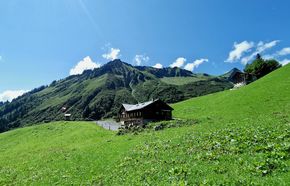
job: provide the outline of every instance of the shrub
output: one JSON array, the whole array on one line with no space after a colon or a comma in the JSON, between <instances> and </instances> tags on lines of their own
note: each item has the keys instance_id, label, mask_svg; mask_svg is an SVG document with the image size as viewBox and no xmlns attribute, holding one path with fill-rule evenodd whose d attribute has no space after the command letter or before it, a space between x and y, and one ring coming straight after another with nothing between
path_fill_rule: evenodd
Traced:
<instances>
[{"instance_id":1,"label":"shrub","mask_svg":"<svg viewBox=\"0 0 290 186\"><path fill-rule=\"evenodd\" d=\"M247 64L244 70L245 72L254 76L258 79L277 69L281 67L281 65L276 60L272 59L268 60L264 60L258 53L257 56L255 60L250 64Z\"/></svg>"}]
</instances>

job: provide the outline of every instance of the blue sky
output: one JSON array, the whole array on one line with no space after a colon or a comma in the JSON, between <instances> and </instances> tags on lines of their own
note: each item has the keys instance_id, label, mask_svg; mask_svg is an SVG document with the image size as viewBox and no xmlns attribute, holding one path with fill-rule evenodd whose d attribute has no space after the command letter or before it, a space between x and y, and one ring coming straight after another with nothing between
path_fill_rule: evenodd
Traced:
<instances>
[{"instance_id":1,"label":"blue sky","mask_svg":"<svg viewBox=\"0 0 290 186\"><path fill-rule=\"evenodd\" d=\"M198 72L203 72L211 74L221 74L235 67L242 69L246 63L251 61L255 53L259 52L267 58L273 57L286 64L290 58L290 20L290 2L286 0L237 0L233 1L225 0L122 0L30 0L23 1L17 0L1 0L0 5L0 101L8 98L13 91L14 96L38 86L48 84L54 80L66 77L70 74L80 73L85 68L95 68L103 65L111 59L118 58L128 63L152 66L159 64L155 67L177 66Z\"/></svg>"}]
</instances>

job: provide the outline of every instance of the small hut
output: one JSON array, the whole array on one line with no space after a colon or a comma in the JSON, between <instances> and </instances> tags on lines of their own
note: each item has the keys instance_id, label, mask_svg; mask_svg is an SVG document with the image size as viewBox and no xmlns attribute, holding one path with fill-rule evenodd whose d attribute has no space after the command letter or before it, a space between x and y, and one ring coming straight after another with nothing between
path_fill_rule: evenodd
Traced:
<instances>
[{"instance_id":1,"label":"small hut","mask_svg":"<svg viewBox=\"0 0 290 186\"><path fill-rule=\"evenodd\" d=\"M64 116L66 121L69 121L71 117L71 114L67 113L65 113Z\"/></svg>"}]
</instances>

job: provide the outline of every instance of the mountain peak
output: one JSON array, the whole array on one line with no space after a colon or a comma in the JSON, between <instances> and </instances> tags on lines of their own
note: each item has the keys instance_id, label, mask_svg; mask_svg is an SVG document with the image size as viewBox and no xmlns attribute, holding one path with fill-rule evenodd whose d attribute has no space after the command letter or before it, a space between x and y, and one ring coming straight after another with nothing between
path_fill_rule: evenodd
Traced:
<instances>
[{"instance_id":1,"label":"mountain peak","mask_svg":"<svg viewBox=\"0 0 290 186\"><path fill-rule=\"evenodd\" d=\"M107 64L116 64L125 63L120 60L122 59L115 59L113 60L108 62Z\"/></svg>"},{"instance_id":2,"label":"mountain peak","mask_svg":"<svg viewBox=\"0 0 290 186\"><path fill-rule=\"evenodd\" d=\"M133 66L129 64L120 60L121 59L116 59L114 60L113 60L104 65L103 68L108 68L112 69L119 68L127 66Z\"/></svg>"},{"instance_id":3,"label":"mountain peak","mask_svg":"<svg viewBox=\"0 0 290 186\"><path fill-rule=\"evenodd\" d=\"M224 74L220 76L223 77L228 77L232 74L236 72L243 72L237 68L234 68Z\"/></svg>"},{"instance_id":4,"label":"mountain peak","mask_svg":"<svg viewBox=\"0 0 290 186\"><path fill-rule=\"evenodd\" d=\"M228 72L240 72L242 71L237 68L233 68L233 69Z\"/></svg>"}]
</instances>

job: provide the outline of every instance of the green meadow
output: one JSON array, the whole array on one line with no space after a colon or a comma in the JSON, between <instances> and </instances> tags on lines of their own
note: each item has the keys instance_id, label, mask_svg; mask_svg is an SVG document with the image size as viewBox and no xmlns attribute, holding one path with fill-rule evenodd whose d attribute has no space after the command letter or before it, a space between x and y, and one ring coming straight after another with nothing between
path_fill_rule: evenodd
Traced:
<instances>
[{"instance_id":1,"label":"green meadow","mask_svg":"<svg viewBox=\"0 0 290 186\"><path fill-rule=\"evenodd\" d=\"M290 64L251 84L236 90L229 90L180 102L173 105L175 121L171 121L163 130L157 131L146 129L141 132L118 135L114 132L103 129L91 122L57 122L18 129L0 134L0 185L69 185L73 184L92 185L288 185L290 181L290 79ZM182 124L182 119L193 120L192 124Z\"/></svg>"}]
</instances>

